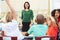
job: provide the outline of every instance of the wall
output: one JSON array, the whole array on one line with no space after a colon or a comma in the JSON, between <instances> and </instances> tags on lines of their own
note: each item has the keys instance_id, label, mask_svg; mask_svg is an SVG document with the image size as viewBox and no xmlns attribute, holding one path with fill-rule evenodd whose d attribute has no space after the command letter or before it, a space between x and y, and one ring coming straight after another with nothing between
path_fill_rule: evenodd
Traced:
<instances>
[{"instance_id":1,"label":"wall","mask_svg":"<svg viewBox=\"0 0 60 40\"><path fill-rule=\"evenodd\" d=\"M21 11L23 8L24 2L27 1L30 3L31 7L29 7L33 10L34 14L34 20L37 14L43 14L45 17L50 15L49 8L50 10L49 5L50 5L49 2L51 1L47 0L10 0L11 3L13 7L16 11L18 19L21 15ZM7 11L11 11L10 10L8 6L5 1L6 0L2 1L1 7L2 5L1 10L2 8L1 15L3 18Z\"/></svg>"},{"instance_id":2,"label":"wall","mask_svg":"<svg viewBox=\"0 0 60 40\"><path fill-rule=\"evenodd\" d=\"M0 14L1 12L1 0L0 1Z\"/></svg>"}]
</instances>

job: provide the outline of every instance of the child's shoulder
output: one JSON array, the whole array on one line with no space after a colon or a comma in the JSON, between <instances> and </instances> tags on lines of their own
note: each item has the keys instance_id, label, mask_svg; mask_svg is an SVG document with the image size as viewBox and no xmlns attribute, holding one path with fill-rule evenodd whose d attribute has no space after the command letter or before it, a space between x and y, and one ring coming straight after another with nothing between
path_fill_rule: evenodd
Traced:
<instances>
[{"instance_id":1,"label":"child's shoulder","mask_svg":"<svg viewBox=\"0 0 60 40\"><path fill-rule=\"evenodd\" d=\"M30 27L35 27L37 25L33 25Z\"/></svg>"},{"instance_id":2,"label":"child's shoulder","mask_svg":"<svg viewBox=\"0 0 60 40\"><path fill-rule=\"evenodd\" d=\"M47 26L49 25L45 25L43 26Z\"/></svg>"},{"instance_id":3,"label":"child's shoulder","mask_svg":"<svg viewBox=\"0 0 60 40\"><path fill-rule=\"evenodd\" d=\"M42 26L45 27L43 26L47 27L49 26L42 24L36 24L31 26L34 27L40 26L40 27Z\"/></svg>"},{"instance_id":4,"label":"child's shoulder","mask_svg":"<svg viewBox=\"0 0 60 40\"><path fill-rule=\"evenodd\" d=\"M35 24L30 27L34 27L34 28L38 26L39 25Z\"/></svg>"},{"instance_id":5,"label":"child's shoulder","mask_svg":"<svg viewBox=\"0 0 60 40\"><path fill-rule=\"evenodd\" d=\"M48 25L42 24L37 24L40 26L46 26Z\"/></svg>"}]
</instances>

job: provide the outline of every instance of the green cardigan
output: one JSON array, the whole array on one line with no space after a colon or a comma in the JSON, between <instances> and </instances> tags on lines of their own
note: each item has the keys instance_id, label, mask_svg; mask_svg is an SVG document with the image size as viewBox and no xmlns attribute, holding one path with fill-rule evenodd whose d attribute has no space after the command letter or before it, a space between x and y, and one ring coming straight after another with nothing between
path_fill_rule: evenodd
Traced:
<instances>
[{"instance_id":1,"label":"green cardigan","mask_svg":"<svg viewBox=\"0 0 60 40\"><path fill-rule=\"evenodd\" d=\"M23 21L24 22L31 22L32 19L33 21L33 11L29 9L28 11L22 10L22 13L21 18Z\"/></svg>"}]
</instances>

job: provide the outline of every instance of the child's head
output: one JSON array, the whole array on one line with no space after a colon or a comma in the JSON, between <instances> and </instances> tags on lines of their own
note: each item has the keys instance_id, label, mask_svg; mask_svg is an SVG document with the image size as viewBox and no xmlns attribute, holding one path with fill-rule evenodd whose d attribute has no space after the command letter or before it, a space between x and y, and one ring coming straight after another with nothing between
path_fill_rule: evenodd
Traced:
<instances>
[{"instance_id":1,"label":"child's head","mask_svg":"<svg viewBox=\"0 0 60 40\"><path fill-rule=\"evenodd\" d=\"M56 18L59 18L60 16L60 9L54 9L51 13L52 16Z\"/></svg>"},{"instance_id":2,"label":"child's head","mask_svg":"<svg viewBox=\"0 0 60 40\"><path fill-rule=\"evenodd\" d=\"M52 23L52 21L50 17L47 17L46 20L48 26L50 26Z\"/></svg>"},{"instance_id":3,"label":"child's head","mask_svg":"<svg viewBox=\"0 0 60 40\"><path fill-rule=\"evenodd\" d=\"M10 12L8 12L6 16L6 22L11 22L13 18L13 14Z\"/></svg>"},{"instance_id":4,"label":"child's head","mask_svg":"<svg viewBox=\"0 0 60 40\"><path fill-rule=\"evenodd\" d=\"M36 20L35 20L37 24L43 24L45 20L44 16L40 14L39 13L36 17Z\"/></svg>"}]
</instances>

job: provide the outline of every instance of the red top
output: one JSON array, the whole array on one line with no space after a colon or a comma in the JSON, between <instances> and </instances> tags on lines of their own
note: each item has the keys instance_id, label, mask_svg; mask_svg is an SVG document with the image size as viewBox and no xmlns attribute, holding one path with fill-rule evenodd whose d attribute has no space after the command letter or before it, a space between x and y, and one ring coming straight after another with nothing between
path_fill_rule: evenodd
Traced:
<instances>
[{"instance_id":1,"label":"red top","mask_svg":"<svg viewBox=\"0 0 60 40\"><path fill-rule=\"evenodd\" d=\"M48 29L47 34L49 36L54 36L56 38L57 37L58 27L56 26L55 28L52 24Z\"/></svg>"},{"instance_id":2,"label":"red top","mask_svg":"<svg viewBox=\"0 0 60 40\"><path fill-rule=\"evenodd\" d=\"M60 18L58 18L58 22L60 22Z\"/></svg>"}]
</instances>

